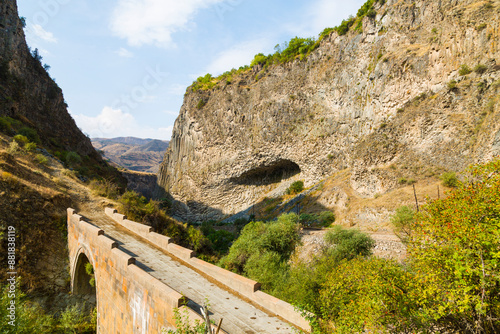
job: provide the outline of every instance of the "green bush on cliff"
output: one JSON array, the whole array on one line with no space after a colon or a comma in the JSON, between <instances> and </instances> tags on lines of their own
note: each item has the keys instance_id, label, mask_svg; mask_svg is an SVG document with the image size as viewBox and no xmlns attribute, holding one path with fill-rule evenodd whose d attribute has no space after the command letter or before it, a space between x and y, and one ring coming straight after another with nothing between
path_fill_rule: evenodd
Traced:
<instances>
[{"instance_id":1,"label":"green bush on cliff","mask_svg":"<svg viewBox=\"0 0 500 334\"><path fill-rule=\"evenodd\" d=\"M304 182L300 180L292 183L287 190L286 193L290 195L298 194L304 190Z\"/></svg>"},{"instance_id":2,"label":"green bush on cliff","mask_svg":"<svg viewBox=\"0 0 500 334\"><path fill-rule=\"evenodd\" d=\"M40 138L36 130L33 129L28 127L23 127L17 131L19 135L22 135L28 138L29 141L38 144L42 143L41 142Z\"/></svg>"}]
</instances>

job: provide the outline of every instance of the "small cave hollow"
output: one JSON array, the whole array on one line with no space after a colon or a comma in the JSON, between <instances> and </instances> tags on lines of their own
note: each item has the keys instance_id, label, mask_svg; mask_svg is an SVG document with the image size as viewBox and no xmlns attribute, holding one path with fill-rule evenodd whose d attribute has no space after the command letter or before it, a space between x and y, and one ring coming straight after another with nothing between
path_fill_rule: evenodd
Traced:
<instances>
[{"instance_id":1,"label":"small cave hollow","mask_svg":"<svg viewBox=\"0 0 500 334\"><path fill-rule=\"evenodd\" d=\"M285 159L281 159L270 164L263 165L252 169L241 174L240 176L231 178L230 182L240 185L245 185L262 186L277 183L290 178L300 173L301 171L299 165L292 161Z\"/></svg>"}]
</instances>

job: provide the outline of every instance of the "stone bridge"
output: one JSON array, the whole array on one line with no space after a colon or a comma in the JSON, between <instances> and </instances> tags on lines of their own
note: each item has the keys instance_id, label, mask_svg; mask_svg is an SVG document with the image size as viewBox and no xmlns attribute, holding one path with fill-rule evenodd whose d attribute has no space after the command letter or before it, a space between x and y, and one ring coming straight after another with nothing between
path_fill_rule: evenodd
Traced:
<instances>
[{"instance_id":1,"label":"stone bridge","mask_svg":"<svg viewBox=\"0 0 500 334\"><path fill-rule=\"evenodd\" d=\"M178 309L182 315L188 315L191 322L202 320L200 309L206 301L210 306L210 317L217 324L222 318L222 333L295 333L297 328L306 331L310 331L309 323L289 304L262 292L258 283L203 261L194 256L194 252L172 243L170 238L156 233L148 226L128 220L113 209L107 208L104 214L94 217L92 221L79 215L72 209L68 209L68 241L71 275L71 287L73 294L95 296L97 304L98 323L98 333L165 333L170 329L175 329L174 311ZM90 284L89 266L88 262L92 265L95 284Z\"/></svg>"}]
</instances>

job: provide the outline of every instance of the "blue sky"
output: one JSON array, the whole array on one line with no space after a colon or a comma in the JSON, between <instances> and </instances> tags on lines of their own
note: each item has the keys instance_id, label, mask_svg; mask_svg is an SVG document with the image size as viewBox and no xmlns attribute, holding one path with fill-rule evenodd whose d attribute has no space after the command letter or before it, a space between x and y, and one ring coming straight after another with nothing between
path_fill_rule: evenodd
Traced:
<instances>
[{"instance_id":1,"label":"blue sky","mask_svg":"<svg viewBox=\"0 0 500 334\"><path fill-rule=\"evenodd\" d=\"M25 31L29 47L39 49L45 63L51 66L49 72L63 90L71 114L81 129L91 137L135 136L145 138L170 139L172 128L181 106L186 88L199 76L208 73L216 75L249 63L258 52L273 53L274 46L295 37L315 37L326 27L335 26L350 15L354 15L365 0L311 0L307 1L289 0L105 0L18 0L19 13L28 21Z\"/></svg>"}]
</instances>

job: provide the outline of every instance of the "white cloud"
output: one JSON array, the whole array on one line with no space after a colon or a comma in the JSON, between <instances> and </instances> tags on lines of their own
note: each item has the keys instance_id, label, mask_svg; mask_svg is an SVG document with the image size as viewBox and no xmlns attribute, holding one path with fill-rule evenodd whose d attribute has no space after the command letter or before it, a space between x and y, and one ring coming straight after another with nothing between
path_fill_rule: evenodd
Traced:
<instances>
[{"instance_id":1,"label":"white cloud","mask_svg":"<svg viewBox=\"0 0 500 334\"><path fill-rule=\"evenodd\" d=\"M213 75L217 75L229 70L245 65L249 65L257 53L264 52L272 43L266 39L260 39L256 40L241 43L229 49L224 51L217 55L215 60L207 67L207 72Z\"/></svg>"},{"instance_id":2,"label":"white cloud","mask_svg":"<svg viewBox=\"0 0 500 334\"><path fill-rule=\"evenodd\" d=\"M54 37L53 33L46 31L41 25L37 24L29 24L27 28L27 34L29 34L31 38L40 40L51 43L57 43L57 39Z\"/></svg>"},{"instance_id":3,"label":"white cloud","mask_svg":"<svg viewBox=\"0 0 500 334\"><path fill-rule=\"evenodd\" d=\"M198 11L214 4L222 2L224 0L119 0L111 18L110 27L113 33L119 37L126 39L131 46L140 46L144 44L152 44L163 47L174 46L172 38L172 34L181 29L185 29Z\"/></svg>"},{"instance_id":4,"label":"white cloud","mask_svg":"<svg viewBox=\"0 0 500 334\"><path fill-rule=\"evenodd\" d=\"M121 57L127 58L131 58L134 57L134 54L128 50L122 47L120 49L115 51L116 55L117 54Z\"/></svg>"},{"instance_id":5,"label":"white cloud","mask_svg":"<svg viewBox=\"0 0 500 334\"><path fill-rule=\"evenodd\" d=\"M154 128L152 127L139 125L133 115L126 113L119 109L114 109L110 107L104 107L100 114L95 117L91 117L84 115L72 115L80 129L92 138L108 138L132 136L142 138L151 138L165 140L170 140L173 126Z\"/></svg>"}]
</instances>

